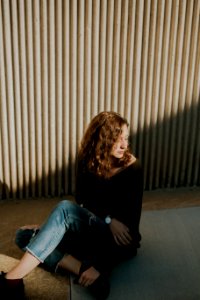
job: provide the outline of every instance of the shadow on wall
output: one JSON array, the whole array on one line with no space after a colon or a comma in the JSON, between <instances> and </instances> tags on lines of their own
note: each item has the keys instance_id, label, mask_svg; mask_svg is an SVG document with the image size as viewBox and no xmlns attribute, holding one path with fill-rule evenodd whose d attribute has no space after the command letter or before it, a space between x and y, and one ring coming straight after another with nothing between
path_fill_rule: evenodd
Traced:
<instances>
[{"instance_id":1,"label":"shadow on wall","mask_svg":"<svg viewBox=\"0 0 200 300\"><path fill-rule=\"evenodd\" d=\"M161 188L192 187L200 185L200 122L200 101L195 105L191 106L190 109L186 110L166 119L158 120L151 120L150 124L155 124L138 129L137 134L131 134L131 146L135 154L140 160L144 169L144 189L149 190ZM73 195L75 188L75 166L69 154L69 165L66 169L63 165L62 170L58 170L54 173L50 171L49 174L41 179L31 180L29 184L17 189L16 194L3 182L0 183L0 199L18 198L59 197L66 195Z\"/></svg>"},{"instance_id":2,"label":"shadow on wall","mask_svg":"<svg viewBox=\"0 0 200 300\"><path fill-rule=\"evenodd\" d=\"M158 112L154 115L156 116L150 120L150 126L145 126L139 129L136 134L131 134L131 142L133 151L141 160L144 170L144 184L145 190L149 190L161 188L190 187L199 186L200 184L200 98L196 105L191 105L189 109L186 109L170 117L157 119L159 116ZM152 108L152 114L155 108Z\"/></svg>"},{"instance_id":3,"label":"shadow on wall","mask_svg":"<svg viewBox=\"0 0 200 300\"><path fill-rule=\"evenodd\" d=\"M10 194L9 189L7 184L0 181L0 200L3 199L9 198L9 192Z\"/></svg>"}]
</instances>

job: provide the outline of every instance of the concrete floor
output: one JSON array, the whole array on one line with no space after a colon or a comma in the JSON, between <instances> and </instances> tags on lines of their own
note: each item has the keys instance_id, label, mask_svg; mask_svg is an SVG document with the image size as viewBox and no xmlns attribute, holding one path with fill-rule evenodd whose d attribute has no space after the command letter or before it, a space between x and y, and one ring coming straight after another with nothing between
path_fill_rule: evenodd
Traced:
<instances>
[{"instance_id":1,"label":"concrete floor","mask_svg":"<svg viewBox=\"0 0 200 300\"><path fill-rule=\"evenodd\" d=\"M200 204L200 187L195 187L193 188L186 188L168 189L160 190L148 191L144 192L143 203L143 210L154 210L172 208L188 207L195 206L199 206Z\"/></svg>"}]
</instances>

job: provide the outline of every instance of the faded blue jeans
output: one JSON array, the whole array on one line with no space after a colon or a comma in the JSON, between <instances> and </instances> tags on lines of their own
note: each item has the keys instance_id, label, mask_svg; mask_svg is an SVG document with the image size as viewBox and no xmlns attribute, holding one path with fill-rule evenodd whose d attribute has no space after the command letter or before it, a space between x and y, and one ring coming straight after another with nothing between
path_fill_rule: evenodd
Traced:
<instances>
[{"instance_id":1,"label":"faded blue jeans","mask_svg":"<svg viewBox=\"0 0 200 300\"><path fill-rule=\"evenodd\" d=\"M90 260L95 264L94 262L101 261L102 256L105 256L110 243L113 244L113 239L110 231L108 225L102 220L86 209L68 200L65 200L58 203L58 204L53 210L46 221L38 231L26 229L26 233L23 229L18 229L16 236L16 243L21 249L26 250L34 256L50 270L56 270L58 262L62 259L64 255L68 253L81 260Z\"/></svg>"}]
</instances>

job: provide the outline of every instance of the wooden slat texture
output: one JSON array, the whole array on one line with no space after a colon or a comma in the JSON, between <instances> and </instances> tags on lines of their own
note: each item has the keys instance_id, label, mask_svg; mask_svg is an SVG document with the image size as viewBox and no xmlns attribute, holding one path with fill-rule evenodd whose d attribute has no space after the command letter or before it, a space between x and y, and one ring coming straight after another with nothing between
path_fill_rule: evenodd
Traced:
<instances>
[{"instance_id":1,"label":"wooden slat texture","mask_svg":"<svg viewBox=\"0 0 200 300\"><path fill-rule=\"evenodd\" d=\"M0 199L58 196L74 193L75 187L75 166L77 151L83 134L91 118L99 112L105 110L117 111L128 119L130 126L130 144L134 153L140 159L144 169L144 189L171 188L183 186L199 186L200 182L200 28L200 0L194 0L34 0L0 0L0 157Z\"/></svg>"}]
</instances>

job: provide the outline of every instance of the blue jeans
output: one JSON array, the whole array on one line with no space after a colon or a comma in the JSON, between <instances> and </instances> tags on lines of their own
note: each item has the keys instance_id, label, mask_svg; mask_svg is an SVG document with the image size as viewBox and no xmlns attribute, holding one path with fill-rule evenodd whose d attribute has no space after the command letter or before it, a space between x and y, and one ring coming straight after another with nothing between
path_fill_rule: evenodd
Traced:
<instances>
[{"instance_id":1,"label":"blue jeans","mask_svg":"<svg viewBox=\"0 0 200 300\"><path fill-rule=\"evenodd\" d=\"M110 231L104 221L99 218L89 211L70 201L64 200L59 203L53 210L46 221L41 227L39 231L31 230L18 229L16 237L16 243L21 249L26 250L38 259L42 263L43 263L50 269L55 270L58 263L66 253L70 254L81 260L89 260L93 261L98 259L104 253L104 243L112 238ZM27 241L28 245L25 245Z\"/></svg>"}]
</instances>

